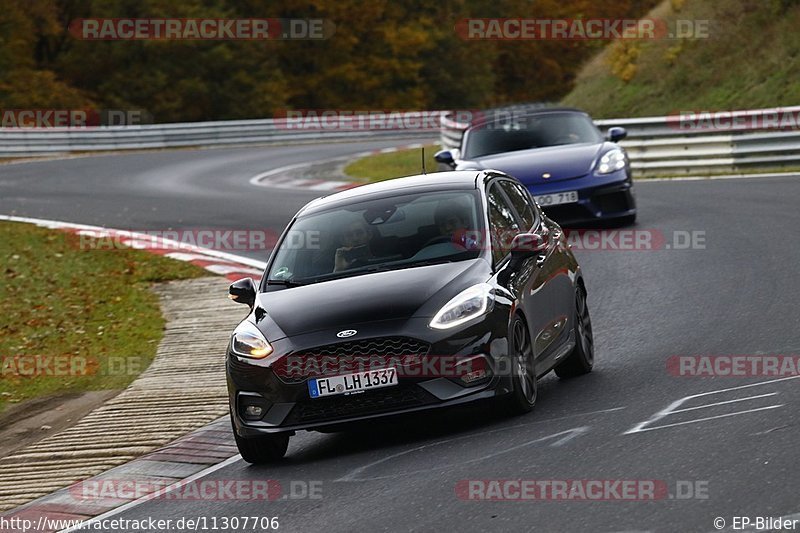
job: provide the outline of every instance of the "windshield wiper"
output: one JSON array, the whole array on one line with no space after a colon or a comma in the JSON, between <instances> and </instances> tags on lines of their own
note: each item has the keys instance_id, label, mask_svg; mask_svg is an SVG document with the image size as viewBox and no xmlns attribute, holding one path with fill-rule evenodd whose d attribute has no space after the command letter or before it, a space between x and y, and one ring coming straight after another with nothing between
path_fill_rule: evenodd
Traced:
<instances>
[{"instance_id":1,"label":"windshield wiper","mask_svg":"<svg viewBox=\"0 0 800 533\"><path fill-rule=\"evenodd\" d=\"M430 259L424 259L407 263L404 266L416 267L421 266L425 266L457 262L476 258L475 252L472 250L467 250L446 256L428 258Z\"/></svg>"},{"instance_id":2,"label":"windshield wiper","mask_svg":"<svg viewBox=\"0 0 800 533\"><path fill-rule=\"evenodd\" d=\"M265 283L268 285L279 285L287 287L292 287L308 285L306 283L299 282L288 279L267 279Z\"/></svg>"},{"instance_id":3,"label":"windshield wiper","mask_svg":"<svg viewBox=\"0 0 800 533\"><path fill-rule=\"evenodd\" d=\"M381 264L371 265L330 273L313 278L313 283L328 281L350 277L368 273L386 271L391 269L387 265Z\"/></svg>"},{"instance_id":4,"label":"windshield wiper","mask_svg":"<svg viewBox=\"0 0 800 533\"><path fill-rule=\"evenodd\" d=\"M455 260L451 258L434 258L432 259L422 260L411 262L406 263L401 266L404 268L408 268L426 266L441 264L450 263Z\"/></svg>"}]
</instances>

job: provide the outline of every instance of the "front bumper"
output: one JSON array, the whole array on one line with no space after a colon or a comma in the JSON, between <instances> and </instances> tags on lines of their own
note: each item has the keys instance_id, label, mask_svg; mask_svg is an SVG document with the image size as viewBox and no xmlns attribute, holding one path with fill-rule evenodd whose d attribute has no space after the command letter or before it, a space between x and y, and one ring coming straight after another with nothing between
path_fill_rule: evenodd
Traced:
<instances>
[{"instance_id":1,"label":"front bumper","mask_svg":"<svg viewBox=\"0 0 800 533\"><path fill-rule=\"evenodd\" d=\"M603 176L589 175L573 179L547 183L525 184L533 196L569 191L578 191L578 203L556 205L544 208L546 215L561 225L574 227L583 224L590 224L602 221L610 221L629 218L637 214L632 182L624 170Z\"/></svg>"},{"instance_id":2,"label":"front bumper","mask_svg":"<svg viewBox=\"0 0 800 533\"><path fill-rule=\"evenodd\" d=\"M332 354L331 346L344 346L350 343L389 339L410 339L427 347L423 366L414 366L413 360L391 357L386 358L387 363L398 368L399 384L348 395L338 395L311 399L307 383L309 378L344 374L365 369L363 363L380 367L382 354L361 354L370 358L347 357L326 359L338 364L321 366L313 354L324 341L335 337L335 331L325 331L282 339L272 343L276 353L286 354L266 367L263 361L242 358L227 352L227 378L232 418L236 433L242 437L252 437L264 434L292 431L322 429L382 417L438 408L449 407L509 393L512 386L506 370L508 310L495 309L482 320L457 332L437 331L427 327L427 319L415 319L377 324L355 324L359 339L324 345L324 353ZM486 377L466 384L459 378L463 373L452 361L477 360L486 362ZM243 408L248 402L263 405L265 413L256 420L245 418ZM403 364L409 364L405 371L397 367ZM357 368L348 366L353 361Z\"/></svg>"}]
</instances>

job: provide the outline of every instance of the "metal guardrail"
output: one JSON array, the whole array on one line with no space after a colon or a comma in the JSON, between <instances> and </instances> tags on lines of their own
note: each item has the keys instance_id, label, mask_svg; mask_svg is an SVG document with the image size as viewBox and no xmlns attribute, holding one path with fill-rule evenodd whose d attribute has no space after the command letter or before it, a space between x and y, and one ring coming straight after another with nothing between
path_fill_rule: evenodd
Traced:
<instances>
[{"instance_id":1,"label":"metal guardrail","mask_svg":"<svg viewBox=\"0 0 800 533\"><path fill-rule=\"evenodd\" d=\"M679 116L611 119L594 122L602 129L618 125L627 129L629 137L620 143L628 152L632 166L637 176L707 174L792 167L800 166L800 106L733 112L744 123L725 129L712 127L693 129L682 127ZM0 158L30 157L80 152L215 146L368 140L378 138L413 138L432 133L430 127L409 128L407 123L379 129L365 128L356 123L341 122L330 128L310 128L289 119L270 119L131 126L116 126L76 129L0 128ZM463 131L469 125L458 122L446 111L437 116L440 122L440 141L447 148L459 147ZM797 120L786 128L763 129L765 122L781 125L780 117L792 117ZM524 104L502 108L507 112L541 108L543 104ZM369 114L379 122L384 117L390 123L392 114Z\"/></svg>"},{"instance_id":2,"label":"metal guardrail","mask_svg":"<svg viewBox=\"0 0 800 533\"><path fill-rule=\"evenodd\" d=\"M80 152L237 145L294 143L346 140L369 140L377 138L417 138L422 134L431 134L431 129L412 129L399 126L383 129L366 129L355 123L351 126L339 124L330 128L317 128L305 126L289 119L272 119L124 126L106 126L86 128L0 128L0 158L44 156ZM377 122L388 115L370 114Z\"/></svg>"},{"instance_id":3,"label":"metal guardrail","mask_svg":"<svg viewBox=\"0 0 800 533\"><path fill-rule=\"evenodd\" d=\"M681 123L681 116L631 118L596 120L595 124L602 130L617 126L627 128L628 137L619 143L628 153L634 173L640 177L671 175L700 175L800 167L800 107L787 107L709 114L685 115L686 122ZM441 119L441 144L447 148L459 148L464 129L469 125L453 120L452 115L444 114Z\"/></svg>"}]
</instances>

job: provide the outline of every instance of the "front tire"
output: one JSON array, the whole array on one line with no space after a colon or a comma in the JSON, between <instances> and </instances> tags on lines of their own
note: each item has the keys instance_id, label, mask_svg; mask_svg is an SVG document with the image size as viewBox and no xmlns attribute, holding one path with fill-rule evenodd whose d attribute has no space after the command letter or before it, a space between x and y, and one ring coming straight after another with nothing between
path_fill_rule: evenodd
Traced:
<instances>
[{"instance_id":1,"label":"front tire","mask_svg":"<svg viewBox=\"0 0 800 533\"><path fill-rule=\"evenodd\" d=\"M519 415L530 412L534 407L538 393L538 387L534 361L532 345L528 327L523 319L518 314L512 322L509 346L509 353L511 365L512 383L513 390L505 399L506 406L512 414Z\"/></svg>"},{"instance_id":2,"label":"front tire","mask_svg":"<svg viewBox=\"0 0 800 533\"><path fill-rule=\"evenodd\" d=\"M267 464L274 463L281 460L285 455L287 450L290 437L289 433L279 433L247 438L239 437L234 426L233 431L236 444L242 458L247 462L253 464Z\"/></svg>"},{"instance_id":3,"label":"front tire","mask_svg":"<svg viewBox=\"0 0 800 533\"><path fill-rule=\"evenodd\" d=\"M554 368L558 377L564 379L578 376L591 372L594 361L594 346L591 321L586 300L586 291L580 286L576 289L575 320L574 328L576 345L564 361Z\"/></svg>"}]
</instances>

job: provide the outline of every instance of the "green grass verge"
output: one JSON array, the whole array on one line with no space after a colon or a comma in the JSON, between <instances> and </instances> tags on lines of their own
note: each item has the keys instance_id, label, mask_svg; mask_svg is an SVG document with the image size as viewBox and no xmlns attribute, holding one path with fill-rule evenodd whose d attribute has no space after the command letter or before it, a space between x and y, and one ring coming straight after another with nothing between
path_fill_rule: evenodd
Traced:
<instances>
[{"instance_id":1,"label":"green grass verge","mask_svg":"<svg viewBox=\"0 0 800 533\"><path fill-rule=\"evenodd\" d=\"M418 174L422 173L421 164L421 148L416 148L372 155L358 159L348 164L344 170L345 174L356 179L372 182L382 181L394 178ZM437 145L426 145L425 150L425 165L427 172L435 172L438 164L433 157L434 153L442 149Z\"/></svg>"},{"instance_id":2,"label":"green grass verge","mask_svg":"<svg viewBox=\"0 0 800 533\"><path fill-rule=\"evenodd\" d=\"M709 21L708 38L644 40L624 40L613 43L584 67L577 77L574 90L563 99L564 104L583 108L597 118L608 118L672 114L681 111L746 109L800 104L800 18L800 3L795 0L673 0L664 2L647 16L669 20L669 28L674 28L676 20Z\"/></svg>"},{"instance_id":3,"label":"green grass verge","mask_svg":"<svg viewBox=\"0 0 800 533\"><path fill-rule=\"evenodd\" d=\"M22 223L0 222L0 263L2 267L0 290L0 389L0 412L10 404L28 399L62 393L125 388L152 361L163 332L165 322L161 314L157 295L149 290L150 283L208 275L206 271L193 265L133 249L104 250L80 249L79 237L66 232L49 230Z\"/></svg>"}]
</instances>

